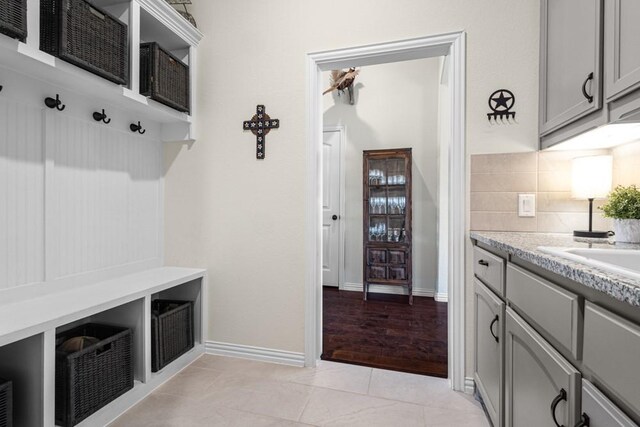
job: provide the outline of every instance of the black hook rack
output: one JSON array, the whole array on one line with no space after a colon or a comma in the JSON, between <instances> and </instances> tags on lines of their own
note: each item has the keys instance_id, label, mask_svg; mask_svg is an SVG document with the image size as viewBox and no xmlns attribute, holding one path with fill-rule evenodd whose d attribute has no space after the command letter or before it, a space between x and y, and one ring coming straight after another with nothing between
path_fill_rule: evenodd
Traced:
<instances>
[{"instance_id":1,"label":"black hook rack","mask_svg":"<svg viewBox=\"0 0 640 427\"><path fill-rule=\"evenodd\" d=\"M59 111L63 111L66 107L66 105L62 104L62 102L59 97L59 94L56 94L56 98L54 99L50 97L45 98L44 102L47 107L52 109L54 108L58 110Z\"/></svg>"},{"instance_id":2,"label":"black hook rack","mask_svg":"<svg viewBox=\"0 0 640 427\"><path fill-rule=\"evenodd\" d=\"M95 121L101 121L106 124L108 124L111 122L111 118L108 118L107 120L107 116L104 109L102 109L102 112L95 112L93 113L93 117Z\"/></svg>"},{"instance_id":3,"label":"black hook rack","mask_svg":"<svg viewBox=\"0 0 640 427\"><path fill-rule=\"evenodd\" d=\"M146 129L142 129L142 127L140 122L139 120L137 124L132 123L131 125L130 123L130 130L133 132L137 132L140 134L144 134L146 131Z\"/></svg>"}]
</instances>

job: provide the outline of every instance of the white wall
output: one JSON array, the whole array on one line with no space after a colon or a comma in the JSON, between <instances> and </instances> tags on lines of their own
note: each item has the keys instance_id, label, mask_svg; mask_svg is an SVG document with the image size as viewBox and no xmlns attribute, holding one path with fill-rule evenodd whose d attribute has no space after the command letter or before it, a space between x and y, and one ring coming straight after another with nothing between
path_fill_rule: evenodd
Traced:
<instances>
[{"instance_id":1,"label":"white wall","mask_svg":"<svg viewBox=\"0 0 640 427\"><path fill-rule=\"evenodd\" d=\"M438 154L440 170L438 188L439 211L438 224L438 280L436 292L436 300L448 301L449 287L448 257L449 251L449 204L450 200L449 187L449 151L444 147L450 147L452 143L452 135L450 131L451 121L451 101L449 93L449 83L448 79L449 69L451 63L449 58L445 56L440 59L439 99L438 112Z\"/></svg>"},{"instance_id":2,"label":"white wall","mask_svg":"<svg viewBox=\"0 0 640 427\"><path fill-rule=\"evenodd\" d=\"M342 217L342 224L345 229L345 283L349 289L362 286L363 263L363 222L362 150L394 148L412 148L413 243L413 290L415 295L433 296L436 290L438 249L437 241L438 173L437 139L439 58L362 67L357 81L354 96L358 100L350 106L347 93L339 97L337 91L324 96L324 126L343 125L346 130L345 165L345 211ZM376 292L405 291L405 288L372 286L371 291ZM330 72L324 72L323 81L328 86Z\"/></svg>"},{"instance_id":3,"label":"white wall","mask_svg":"<svg viewBox=\"0 0 640 427\"><path fill-rule=\"evenodd\" d=\"M198 141L191 146L167 146L166 263L185 265L200 264L208 269L210 277L209 308L209 340L301 352L304 348L304 288L305 276L304 239L306 156L305 57L307 53L464 30L467 34L467 153L535 150L537 141L539 2L502 0L422 0L322 1L279 0L266 4L260 1L195 0L192 11L205 37L198 49ZM255 138L241 130L242 121L254 114L256 104L265 104L270 115L281 120L281 127L267 136L266 161L255 160ZM487 97L496 89L505 87L515 92L518 124L494 127L487 122Z\"/></svg>"}]
</instances>

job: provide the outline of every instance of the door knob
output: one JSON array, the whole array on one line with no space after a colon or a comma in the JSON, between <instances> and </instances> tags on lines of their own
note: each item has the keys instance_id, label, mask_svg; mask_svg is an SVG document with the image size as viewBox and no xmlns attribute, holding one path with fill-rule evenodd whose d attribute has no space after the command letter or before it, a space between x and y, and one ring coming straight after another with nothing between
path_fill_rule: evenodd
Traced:
<instances>
[{"instance_id":1,"label":"door knob","mask_svg":"<svg viewBox=\"0 0 640 427\"><path fill-rule=\"evenodd\" d=\"M338 219L338 216L334 214L332 217L332 221L333 219L334 221Z\"/></svg>"}]
</instances>

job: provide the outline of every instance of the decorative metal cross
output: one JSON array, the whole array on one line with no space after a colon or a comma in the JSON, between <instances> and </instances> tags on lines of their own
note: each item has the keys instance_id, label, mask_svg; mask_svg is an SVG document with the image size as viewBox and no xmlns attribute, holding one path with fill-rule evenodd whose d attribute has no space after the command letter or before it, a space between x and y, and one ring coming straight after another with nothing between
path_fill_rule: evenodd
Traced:
<instances>
[{"instance_id":1,"label":"decorative metal cross","mask_svg":"<svg viewBox=\"0 0 640 427\"><path fill-rule=\"evenodd\" d=\"M279 128L280 120L276 119L271 119L269 115L265 113L265 105L257 105L256 114L248 121L243 121L243 130L250 130L256 136L257 150L256 155L257 159L265 159L265 136L269 133L271 129L275 129Z\"/></svg>"}]
</instances>

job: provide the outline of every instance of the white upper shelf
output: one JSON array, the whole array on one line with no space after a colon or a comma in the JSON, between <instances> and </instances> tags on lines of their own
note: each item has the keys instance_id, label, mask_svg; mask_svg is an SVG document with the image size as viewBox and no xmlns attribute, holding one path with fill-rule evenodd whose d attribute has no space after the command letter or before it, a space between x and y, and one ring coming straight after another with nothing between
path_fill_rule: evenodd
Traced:
<instances>
[{"instance_id":1,"label":"white upper shelf","mask_svg":"<svg viewBox=\"0 0 640 427\"><path fill-rule=\"evenodd\" d=\"M170 50L186 50L191 69L195 64L195 49L204 35L181 16L174 8L163 0L94 0L90 2L97 6L109 9L117 5L126 11L130 34L131 78L130 88L117 85L87 71L39 50L39 0L30 0L28 4L29 24L27 41L24 43L0 34L0 67L15 71L27 77L45 82L64 90L102 100L106 103L134 113L143 120L151 120L169 126L168 134L184 135L177 139L190 139L192 119L190 115L176 110L137 93L139 69L137 58L139 54L138 40L147 41L157 41Z\"/></svg>"},{"instance_id":2,"label":"white upper shelf","mask_svg":"<svg viewBox=\"0 0 640 427\"><path fill-rule=\"evenodd\" d=\"M145 36L145 30L149 30L149 35L153 35L158 38L156 40L167 49L173 50L179 47L173 45L168 40L174 39L173 35L178 37L190 46L197 47L203 36L201 32L182 17L173 7L163 0L133 0L138 2L140 6L150 17L154 18L155 22L145 19L145 13L141 14L142 27L142 35ZM163 45L164 40L168 45ZM163 29L169 29L169 33ZM157 27L158 23L161 27Z\"/></svg>"}]
</instances>

